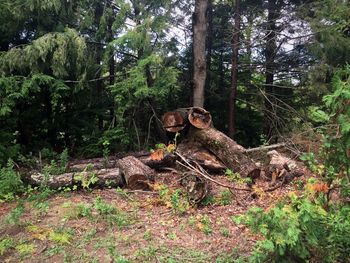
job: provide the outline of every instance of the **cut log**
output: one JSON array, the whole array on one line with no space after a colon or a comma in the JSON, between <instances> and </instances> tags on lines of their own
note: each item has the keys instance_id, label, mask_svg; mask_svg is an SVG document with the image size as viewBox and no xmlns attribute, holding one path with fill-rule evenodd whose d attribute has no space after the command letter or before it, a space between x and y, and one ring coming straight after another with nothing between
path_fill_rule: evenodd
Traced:
<instances>
[{"instance_id":1,"label":"cut log","mask_svg":"<svg viewBox=\"0 0 350 263\"><path fill-rule=\"evenodd\" d=\"M212 123L212 118L210 113L204 109L199 107L193 107L189 108L183 108L170 112L166 112L162 117L163 128L169 132L175 133L184 130L187 125L188 129L191 125L199 129L206 129L210 127Z\"/></svg>"},{"instance_id":2,"label":"cut log","mask_svg":"<svg viewBox=\"0 0 350 263\"><path fill-rule=\"evenodd\" d=\"M59 175L50 175L46 176L41 173L34 173L30 175L27 179L31 185L38 186L44 184L51 189L56 189L64 187L71 187L75 185L79 187L86 185L90 187L99 186L103 187L106 186L117 187L121 187L125 185L125 182L118 168L112 169L105 169L89 171L77 172L66 173Z\"/></svg>"},{"instance_id":3,"label":"cut log","mask_svg":"<svg viewBox=\"0 0 350 263\"><path fill-rule=\"evenodd\" d=\"M151 153L147 155L141 156L138 158L141 162L150 167L153 169L160 170L163 168L168 167L174 167L177 158L176 157L174 154L166 154L159 160L153 160L155 159L151 157Z\"/></svg>"},{"instance_id":4,"label":"cut log","mask_svg":"<svg viewBox=\"0 0 350 263\"><path fill-rule=\"evenodd\" d=\"M189 122L195 127L199 129L206 129L210 127L212 123L212 118L210 113L204 109L199 107L192 107L194 108L190 108L188 115Z\"/></svg>"},{"instance_id":5,"label":"cut log","mask_svg":"<svg viewBox=\"0 0 350 263\"><path fill-rule=\"evenodd\" d=\"M166 131L175 133L180 131L184 129L185 123L185 119L181 114L179 111L174 111L172 112L166 112L162 117L162 121L163 127Z\"/></svg>"},{"instance_id":6,"label":"cut log","mask_svg":"<svg viewBox=\"0 0 350 263\"><path fill-rule=\"evenodd\" d=\"M215 155L225 166L235 172L239 173L242 177L246 177L257 178L260 174L260 169L253 160L249 158L246 154L246 149L224 134L212 127L207 129L192 129L190 136L191 140L193 140L199 143L209 151Z\"/></svg>"},{"instance_id":7,"label":"cut log","mask_svg":"<svg viewBox=\"0 0 350 263\"><path fill-rule=\"evenodd\" d=\"M150 190L150 186L149 183L154 180L154 176L155 174L154 170L149 167L133 156L128 156L117 161L117 165L120 169L125 179L128 188L132 190Z\"/></svg>"}]
</instances>

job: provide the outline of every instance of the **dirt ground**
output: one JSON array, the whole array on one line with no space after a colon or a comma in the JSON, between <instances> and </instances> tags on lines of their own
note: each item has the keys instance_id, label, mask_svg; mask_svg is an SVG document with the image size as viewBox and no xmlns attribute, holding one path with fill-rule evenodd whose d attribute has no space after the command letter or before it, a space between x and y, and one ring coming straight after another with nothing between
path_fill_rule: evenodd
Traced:
<instances>
[{"instance_id":1,"label":"dirt ground","mask_svg":"<svg viewBox=\"0 0 350 263\"><path fill-rule=\"evenodd\" d=\"M301 178L272 192L265 193L260 189L267 186L267 182L258 182L254 194L239 191L235 196L226 189L213 184L211 186L210 196L199 206L189 206L178 192L178 176L171 173L158 174L153 192L130 192L126 190L104 189L69 191L42 193L34 191L15 201L0 204L0 262L193 262L231 262L235 259L250 252L258 237L251 234L245 226L234 224L232 217L243 214L251 207L258 206L267 209L292 191L298 191L298 186L305 178ZM222 183L233 184L226 176L218 176L214 178Z\"/></svg>"}]
</instances>

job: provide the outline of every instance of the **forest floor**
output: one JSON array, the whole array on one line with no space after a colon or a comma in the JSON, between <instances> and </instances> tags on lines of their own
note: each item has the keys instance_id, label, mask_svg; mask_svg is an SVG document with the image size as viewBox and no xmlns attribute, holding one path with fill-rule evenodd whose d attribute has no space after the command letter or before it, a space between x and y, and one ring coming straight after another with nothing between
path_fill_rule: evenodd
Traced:
<instances>
[{"instance_id":1,"label":"forest floor","mask_svg":"<svg viewBox=\"0 0 350 263\"><path fill-rule=\"evenodd\" d=\"M188 207L177 192L179 175L170 172L157 174L155 192L135 192L113 189L102 189L53 192L33 192L15 201L0 204L0 262L167 262L231 262L235 258L249 253L259 237L253 234L243 225L234 224L233 218L244 213L254 206L268 209L291 192L298 192L298 188L306 180L304 176L272 192L267 193L259 190L268 184L267 182L258 182L253 198L251 193L241 192L234 196L226 189L216 185L211 185L210 196L198 207ZM232 184L226 176L218 176L214 178L220 182Z\"/></svg>"}]
</instances>

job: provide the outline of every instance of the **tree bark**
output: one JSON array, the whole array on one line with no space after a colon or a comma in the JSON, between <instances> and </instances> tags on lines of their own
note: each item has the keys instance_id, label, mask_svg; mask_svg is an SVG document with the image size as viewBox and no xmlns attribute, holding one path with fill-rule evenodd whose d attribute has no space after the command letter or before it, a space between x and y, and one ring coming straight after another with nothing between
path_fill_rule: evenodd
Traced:
<instances>
[{"instance_id":1,"label":"tree bark","mask_svg":"<svg viewBox=\"0 0 350 263\"><path fill-rule=\"evenodd\" d=\"M154 171L149 167L144 164L134 156L128 156L124 158L117 161L117 165L120 169L122 174L123 174L128 188L134 190L149 190L150 188L149 183L154 180Z\"/></svg>"},{"instance_id":2,"label":"tree bark","mask_svg":"<svg viewBox=\"0 0 350 263\"><path fill-rule=\"evenodd\" d=\"M206 44L207 24L206 13L208 4L208 0L195 0L195 8L193 16L193 49L194 65L193 82L194 86L193 95L193 106L198 107L204 107L204 91L206 76L206 53L205 55Z\"/></svg>"},{"instance_id":3,"label":"tree bark","mask_svg":"<svg viewBox=\"0 0 350 263\"><path fill-rule=\"evenodd\" d=\"M235 0L235 20L234 29L232 37L232 57L231 80L231 89L229 99L229 119L228 123L229 127L229 131L228 133L230 138L234 137L236 130L235 121L236 117L235 113L236 109L237 85L238 79L238 55L240 36L240 0Z\"/></svg>"},{"instance_id":4,"label":"tree bark","mask_svg":"<svg viewBox=\"0 0 350 263\"><path fill-rule=\"evenodd\" d=\"M60 175L50 175L47 177L41 173L35 173L30 175L29 178L25 178L24 180L29 181L30 184L40 186L38 185L44 184L48 187L52 189L57 189L61 187L71 187L75 185L81 187L83 183L83 180L88 181L94 174L97 179L97 182L91 183L91 187L96 186L104 187L103 186L121 187L125 185L124 180L118 168L113 168L111 169L103 169L90 171L76 172L65 173Z\"/></svg>"},{"instance_id":5,"label":"tree bark","mask_svg":"<svg viewBox=\"0 0 350 263\"><path fill-rule=\"evenodd\" d=\"M264 134L269 142L273 137L274 141L271 142L276 142L276 130L275 117L276 113L274 109L275 100L273 98L274 94L274 90L273 83L274 85L275 64L274 62L277 51L276 40L276 20L278 19L280 11L280 5L278 0L268 0L268 12L267 31L266 40L265 59L266 63L265 78L265 102L264 100L265 108L265 121Z\"/></svg>"},{"instance_id":6,"label":"tree bark","mask_svg":"<svg viewBox=\"0 0 350 263\"><path fill-rule=\"evenodd\" d=\"M199 143L212 153L230 169L235 172L239 173L243 177L248 177L246 176L257 178L255 177L259 176L260 170L253 160L246 156L246 149L224 134L214 128L209 128L200 130L198 129L193 129L190 135L190 138Z\"/></svg>"}]
</instances>

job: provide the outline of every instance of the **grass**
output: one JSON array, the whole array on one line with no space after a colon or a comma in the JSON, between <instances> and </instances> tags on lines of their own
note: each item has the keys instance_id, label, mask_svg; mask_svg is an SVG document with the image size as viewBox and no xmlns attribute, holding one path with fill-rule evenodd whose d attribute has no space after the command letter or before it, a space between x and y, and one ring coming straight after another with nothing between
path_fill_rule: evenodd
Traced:
<instances>
[{"instance_id":1,"label":"grass","mask_svg":"<svg viewBox=\"0 0 350 263\"><path fill-rule=\"evenodd\" d=\"M35 190L27 197L16 201L15 207L0 218L8 224L0 226L0 231L15 229L15 234L0 236L0 257L13 257L19 262L24 259L28 260L34 252L38 260L45 261L56 260L56 256L66 262L154 262L214 262L213 258L221 252L215 250L208 252L207 248L212 246L213 238L231 238L229 226L225 225L222 218L212 217L212 214L206 214L192 209L190 213L181 211L183 205L187 211L186 203L183 203L185 196L179 191L163 187L160 191L162 195L162 202L154 202L155 199L142 199L123 190L110 190L107 196L94 195L94 191L88 193L68 192L64 195L45 190L35 196ZM196 234L200 244L196 242L189 248L184 240L192 240ZM163 210L164 215L156 213ZM126 206L128 210L120 208ZM145 202L151 204L145 206ZM224 254L220 258L225 259Z\"/></svg>"}]
</instances>

